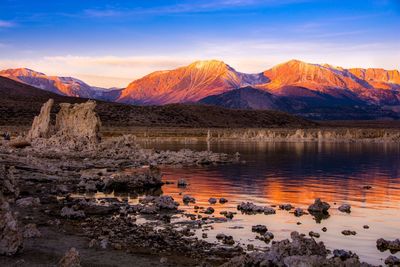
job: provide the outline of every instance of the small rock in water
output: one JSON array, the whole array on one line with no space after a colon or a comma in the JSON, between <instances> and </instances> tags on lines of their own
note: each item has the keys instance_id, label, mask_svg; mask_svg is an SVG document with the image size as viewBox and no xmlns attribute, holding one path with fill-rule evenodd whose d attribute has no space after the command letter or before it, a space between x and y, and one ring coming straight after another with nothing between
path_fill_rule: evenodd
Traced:
<instances>
[{"instance_id":1,"label":"small rock in water","mask_svg":"<svg viewBox=\"0 0 400 267\"><path fill-rule=\"evenodd\" d=\"M223 241L221 242L228 245L233 245L235 243L232 236L228 236L224 234L221 233L216 235L216 239Z\"/></svg>"},{"instance_id":2,"label":"small rock in water","mask_svg":"<svg viewBox=\"0 0 400 267\"><path fill-rule=\"evenodd\" d=\"M314 203L309 206L308 211L316 213L325 213L329 210L330 206L327 202L322 202L320 198L316 198L314 202Z\"/></svg>"},{"instance_id":3,"label":"small rock in water","mask_svg":"<svg viewBox=\"0 0 400 267\"><path fill-rule=\"evenodd\" d=\"M162 264L166 264L168 261L169 260L165 257L163 257L160 259L160 263Z\"/></svg>"},{"instance_id":4,"label":"small rock in water","mask_svg":"<svg viewBox=\"0 0 400 267\"><path fill-rule=\"evenodd\" d=\"M363 185L363 189L371 189L373 187L369 185L365 185L364 187Z\"/></svg>"},{"instance_id":5,"label":"small rock in water","mask_svg":"<svg viewBox=\"0 0 400 267\"><path fill-rule=\"evenodd\" d=\"M343 261L348 259L352 257L353 255L353 253L340 249L335 249L333 252L334 257L339 257L342 261L343 259Z\"/></svg>"},{"instance_id":6,"label":"small rock in water","mask_svg":"<svg viewBox=\"0 0 400 267\"><path fill-rule=\"evenodd\" d=\"M247 246L247 250L252 251L254 250L254 245L252 244L248 244Z\"/></svg>"},{"instance_id":7,"label":"small rock in water","mask_svg":"<svg viewBox=\"0 0 400 267\"><path fill-rule=\"evenodd\" d=\"M325 228L324 226L322 229L323 232L326 232L327 230L326 226Z\"/></svg>"},{"instance_id":8,"label":"small rock in water","mask_svg":"<svg viewBox=\"0 0 400 267\"><path fill-rule=\"evenodd\" d=\"M206 214L210 214L214 213L214 209L215 208L209 207L203 212Z\"/></svg>"},{"instance_id":9,"label":"small rock in water","mask_svg":"<svg viewBox=\"0 0 400 267\"><path fill-rule=\"evenodd\" d=\"M215 198L209 198L208 202L211 204L216 204L217 203L217 199Z\"/></svg>"},{"instance_id":10,"label":"small rock in water","mask_svg":"<svg viewBox=\"0 0 400 267\"><path fill-rule=\"evenodd\" d=\"M310 238L311 237L319 238L320 236L320 234L312 231L310 231L309 234Z\"/></svg>"},{"instance_id":11,"label":"small rock in water","mask_svg":"<svg viewBox=\"0 0 400 267\"><path fill-rule=\"evenodd\" d=\"M287 210L288 211L292 209L294 207L290 204L282 204L278 206L280 207L279 208L282 210Z\"/></svg>"},{"instance_id":12,"label":"small rock in water","mask_svg":"<svg viewBox=\"0 0 400 267\"><path fill-rule=\"evenodd\" d=\"M303 209L299 208L296 208L294 212L294 215L297 217L299 217L303 215L304 213Z\"/></svg>"},{"instance_id":13,"label":"small rock in water","mask_svg":"<svg viewBox=\"0 0 400 267\"><path fill-rule=\"evenodd\" d=\"M343 230L342 233L342 234L347 236L352 235L356 235L356 231L347 230Z\"/></svg>"},{"instance_id":14,"label":"small rock in water","mask_svg":"<svg viewBox=\"0 0 400 267\"><path fill-rule=\"evenodd\" d=\"M225 198L220 198L219 201L220 204L224 204L228 202L229 201Z\"/></svg>"},{"instance_id":15,"label":"small rock in water","mask_svg":"<svg viewBox=\"0 0 400 267\"><path fill-rule=\"evenodd\" d=\"M274 240L274 236L272 232L267 232L263 234L260 238L260 240L265 241L263 242L269 243L273 238Z\"/></svg>"},{"instance_id":16,"label":"small rock in water","mask_svg":"<svg viewBox=\"0 0 400 267\"><path fill-rule=\"evenodd\" d=\"M186 180L182 178L178 180L177 185L179 187L187 187L188 184Z\"/></svg>"},{"instance_id":17,"label":"small rock in water","mask_svg":"<svg viewBox=\"0 0 400 267\"><path fill-rule=\"evenodd\" d=\"M75 248L71 248L70 250L66 252L64 256L60 261L58 264L58 267L79 267L81 266L80 262L80 258L79 253Z\"/></svg>"},{"instance_id":18,"label":"small rock in water","mask_svg":"<svg viewBox=\"0 0 400 267\"><path fill-rule=\"evenodd\" d=\"M368 225L364 225L363 228L365 229L369 229L369 226Z\"/></svg>"},{"instance_id":19,"label":"small rock in water","mask_svg":"<svg viewBox=\"0 0 400 267\"><path fill-rule=\"evenodd\" d=\"M252 232L254 232L262 234L268 231L267 227L264 225L254 225L256 226L252 226Z\"/></svg>"},{"instance_id":20,"label":"small rock in water","mask_svg":"<svg viewBox=\"0 0 400 267\"><path fill-rule=\"evenodd\" d=\"M190 203L194 203L196 202L195 198L188 195L184 195L183 198L183 202L186 204Z\"/></svg>"},{"instance_id":21,"label":"small rock in water","mask_svg":"<svg viewBox=\"0 0 400 267\"><path fill-rule=\"evenodd\" d=\"M202 236L202 238L207 238L208 237L207 233L203 233Z\"/></svg>"},{"instance_id":22,"label":"small rock in water","mask_svg":"<svg viewBox=\"0 0 400 267\"><path fill-rule=\"evenodd\" d=\"M351 212L351 206L348 204L344 204L342 205L337 209L342 212L349 213Z\"/></svg>"},{"instance_id":23,"label":"small rock in water","mask_svg":"<svg viewBox=\"0 0 400 267\"><path fill-rule=\"evenodd\" d=\"M385 260L385 264L386 264L391 267L394 266L400 266L400 259L393 255L388 256Z\"/></svg>"},{"instance_id":24,"label":"small rock in water","mask_svg":"<svg viewBox=\"0 0 400 267\"><path fill-rule=\"evenodd\" d=\"M377 247L380 251L384 251L389 250L392 252L396 252L400 251L400 239L397 239L393 241L382 239L384 238L381 238L377 240Z\"/></svg>"}]
</instances>

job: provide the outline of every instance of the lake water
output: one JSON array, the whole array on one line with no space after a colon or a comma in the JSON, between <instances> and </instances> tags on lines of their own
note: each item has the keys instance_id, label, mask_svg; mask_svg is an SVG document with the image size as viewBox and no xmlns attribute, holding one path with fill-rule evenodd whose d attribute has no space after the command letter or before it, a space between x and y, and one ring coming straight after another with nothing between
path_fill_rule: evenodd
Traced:
<instances>
[{"instance_id":1,"label":"lake water","mask_svg":"<svg viewBox=\"0 0 400 267\"><path fill-rule=\"evenodd\" d=\"M318 197L331 204L330 217L317 223L311 215L295 217L293 213L276 208L278 213L271 215L244 215L239 212L233 219L225 223L214 223L214 229L207 231L209 241L214 243L216 234L221 233L232 235L236 241L261 247L268 246L263 242L255 239L257 234L251 232L251 225L264 224L275 236L275 240L289 238L291 230L307 234L312 230L322 236L316 240L322 240L328 248L350 250L357 253L363 261L374 264L381 264L390 252L380 252L376 247L376 240L380 238L391 239L400 238L400 146L396 144L328 143L283 143L237 142L199 143L183 144L178 142L142 143L143 147L174 150L185 148L200 150L210 149L215 152L233 153L239 152L246 163L217 166L163 169L164 180L176 182L162 187L164 194L173 196L187 212L194 213L193 204L185 206L182 202L182 195L187 194L196 198L196 205L206 207L211 206L215 208L214 216L221 218L220 211L236 211L236 205L243 201L249 201L259 205L277 205L287 203L306 209ZM207 200L211 197L224 197L230 201L225 204L210 205ZM344 202L352 206L351 214L341 213L336 209ZM177 188L176 181L180 178L186 179L190 185L186 189ZM356 236L345 236L341 234L342 230L353 230L357 232ZM199 229L197 235L201 238L202 233ZM362 225L368 225L370 229L364 229ZM327 232L322 231L323 226L327 228ZM367 184L372 189L364 189Z\"/></svg>"}]
</instances>

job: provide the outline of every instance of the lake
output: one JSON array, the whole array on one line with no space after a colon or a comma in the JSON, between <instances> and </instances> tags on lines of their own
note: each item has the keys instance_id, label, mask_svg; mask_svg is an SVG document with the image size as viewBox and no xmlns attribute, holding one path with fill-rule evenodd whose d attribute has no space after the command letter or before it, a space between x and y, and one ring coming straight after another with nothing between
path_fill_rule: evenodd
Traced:
<instances>
[{"instance_id":1,"label":"lake","mask_svg":"<svg viewBox=\"0 0 400 267\"><path fill-rule=\"evenodd\" d=\"M196 205L206 207L212 206L215 210L214 215L220 217L219 211L234 211L239 213L232 219L225 223L217 223L213 225L214 229L206 231L208 241L216 243L215 234L222 233L231 235L242 244L253 244L257 247L266 247L265 243L256 239L257 234L250 231L252 226L258 224L266 225L275 236L275 240L289 238L291 230L307 234L312 230L322 235L317 240L322 240L329 249L346 249L357 253L363 261L373 264L381 264L390 252L380 252L376 247L376 240L380 238L391 239L400 238L400 145L391 143L384 144L358 143L319 143L315 142L301 143L235 142L221 142L213 143L199 142L186 144L179 142L149 142L140 144L144 147L150 148L176 150L183 148L229 153L240 152L242 163L206 167L172 168L163 169L164 180L176 182L162 187L163 193L172 196L181 203L181 209L194 214L194 205L183 205L182 196L186 194L196 198ZM278 209L275 215L245 215L236 210L236 205L243 201L249 201L259 205L276 205L288 203L306 209L318 197L330 204L329 218L318 222L310 215L295 217L292 212ZM211 197L224 197L230 201L225 204L210 205L207 200ZM337 208L344 203L350 204L352 208L350 214L340 212ZM186 179L190 185L186 188L177 188L176 181L181 178ZM353 230L357 232L356 236L346 236L340 233L344 230ZM197 236L201 237L202 231L198 230ZM368 225L370 229L364 229L363 225ZM326 232L321 231L323 227L327 228ZM370 185L371 189L363 188Z\"/></svg>"}]
</instances>

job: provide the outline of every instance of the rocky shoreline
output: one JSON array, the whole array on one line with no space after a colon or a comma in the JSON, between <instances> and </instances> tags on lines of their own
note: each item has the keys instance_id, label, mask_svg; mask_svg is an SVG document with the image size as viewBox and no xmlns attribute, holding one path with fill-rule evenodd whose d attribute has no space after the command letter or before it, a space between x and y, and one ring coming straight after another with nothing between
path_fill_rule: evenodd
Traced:
<instances>
[{"instance_id":1,"label":"rocky shoreline","mask_svg":"<svg viewBox=\"0 0 400 267\"><path fill-rule=\"evenodd\" d=\"M295 232L291 233L291 240L274 241L274 235L264 225L254 226L253 231L259 234L258 238L271 246L260 249L249 246L245 248L230 236L222 233L217 235L218 243L210 243L195 236L196 231L203 230L203 236L207 236L207 230L217 223L223 223L233 218L235 214L229 211L219 215L215 214L212 205L227 203L228 199L209 198L210 207L195 206L196 200L188 195L181 196L184 202L194 206L195 213L185 214L179 207L179 203L170 196L162 194L163 181L160 166L171 166L175 167L216 164L235 164L241 156L187 150L173 151L162 151L142 149L137 143L134 136L115 137L102 141L98 131L102 124L94 112L94 103L62 106L55 125L51 125L48 119L51 102L48 102L34 122L31 130L26 137L4 142L0 147L1 203L0 236L0 264L6 266L89 266L94 263L93 257L99 256L102 262L99 266L115 266L115 254L124 255L139 266L288 266L372 266L361 262L356 254L342 250L329 251L322 242L316 242L316 233L309 233L310 237ZM317 219L327 216L330 205L317 198L307 211L284 204L278 208L286 210L294 210L294 216L301 216L309 214ZM249 214L262 213L272 217L275 213L275 207L266 207L244 202L237 207L238 212ZM138 198L138 203L130 203L122 197L82 197L82 193L94 194L114 191L146 196ZM377 240L378 249L398 249L398 241ZM389 266L396 266L398 259L391 255L386 261ZM51 239L54 249L39 244ZM182 178L175 186L182 187L188 186ZM339 211L350 212L351 206L341 206ZM178 215L188 218L183 221L174 220ZM48 256L33 254L40 251ZM126 261L119 266L130 266ZM64 243L56 239L70 240Z\"/></svg>"}]
</instances>

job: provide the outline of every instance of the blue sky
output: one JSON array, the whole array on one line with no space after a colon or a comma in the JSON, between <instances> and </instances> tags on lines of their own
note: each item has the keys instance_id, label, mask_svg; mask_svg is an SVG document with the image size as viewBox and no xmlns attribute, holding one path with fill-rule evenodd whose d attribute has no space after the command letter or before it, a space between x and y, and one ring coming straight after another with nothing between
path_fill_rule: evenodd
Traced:
<instances>
[{"instance_id":1,"label":"blue sky","mask_svg":"<svg viewBox=\"0 0 400 267\"><path fill-rule=\"evenodd\" d=\"M101 86L124 86L131 81L155 70L176 68L196 60L209 59L221 59L239 71L248 72L260 72L274 65L294 58L313 63L326 63L346 67L380 67L390 69L400 69L400 0L332 1L292 0L180 0L106 1L102 0L56 1L0 0L0 68L27 67L53 75L75 76L91 84Z\"/></svg>"}]
</instances>

